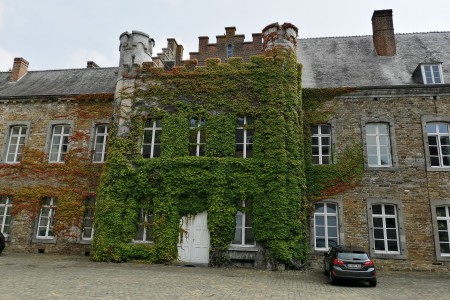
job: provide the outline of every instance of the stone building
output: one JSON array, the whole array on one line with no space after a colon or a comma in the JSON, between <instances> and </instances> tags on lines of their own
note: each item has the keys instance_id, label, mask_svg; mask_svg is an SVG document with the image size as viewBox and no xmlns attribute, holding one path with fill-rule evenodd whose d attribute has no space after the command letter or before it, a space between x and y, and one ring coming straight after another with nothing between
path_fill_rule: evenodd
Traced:
<instances>
[{"instance_id":1,"label":"stone building","mask_svg":"<svg viewBox=\"0 0 450 300\"><path fill-rule=\"evenodd\" d=\"M197 172L185 170L193 179L206 170L194 160L199 156L213 169L222 166L221 158L236 154L251 161L250 153L270 153L258 135L269 125L249 106L247 111L233 111L239 122L234 130L240 138L224 151L222 146L230 142L228 131L207 131L211 121L229 123L229 118L219 119L229 107L210 107L201 102L215 91L205 92L205 98L198 98L197 112L204 112L208 118L199 113L170 119L168 115L176 116L180 112L160 104L166 93L153 100L148 94L135 92L152 90L168 78L163 74L181 74L186 71L221 69L226 61L228 75L245 70L245 64L262 64L251 57L271 48L271 43L295 50L301 66L302 106L299 110L304 129L298 136L305 143L297 149L305 152L300 160L299 178L307 181L298 191L298 202L309 217L297 221L310 228L295 228L297 242L307 244L311 263L317 266L328 247L334 244L358 245L368 249L380 268L448 271L450 264L450 87L450 32L396 34L391 10L374 11L372 19L373 35L367 36L295 39L296 34L277 35L278 29L294 29L271 24L248 42L231 27L211 45L207 37L199 37L199 52L190 52L190 60L183 61L183 47L171 38L162 53L152 56L154 41L143 32L124 33L120 36L121 56L118 68L99 68L91 62L85 70L27 71L28 61L16 58L12 72L0 72L0 141L4 141L0 153L0 225L8 240L6 251L53 252L70 251L80 253L91 253L93 204L95 197L112 200L103 187L97 190L98 176L103 170L104 146L111 119L118 125L116 135L133 140L129 151L117 142L110 149L126 149L126 154L143 155L141 160L127 156L121 161L123 173L110 173L110 177L132 175L146 183L156 186L161 183L146 173L161 161L166 163L180 156L184 165L195 166ZM120 210L111 209L106 201L97 203L99 234L93 245L101 254L112 249L105 246L105 236L111 234L101 216L120 217L128 220L119 235L107 243L122 243L121 249L113 249L119 257L141 257L146 250L172 233L154 234L152 225L161 226L161 213L151 211L157 201L149 204L132 201ZM252 212L262 219L260 208L245 207L258 201L244 202L252 192L235 186L244 200L222 214L231 217L235 229L226 253L231 261L260 267L277 262L267 260L266 241L276 241L260 234L270 231L260 227L255 229L260 235L255 239L252 226L244 223ZM178 213L196 212L196 218L182 218L182 238L177 245L162 243L188 262L211 263L211 239L217 238L217 230L230 230L213 223L220 211L197 212L208 205L203 203L197 207L184 206ZM209 202L225 198L215 181L208 183L214 192L206 196L193 180L191 193L199 198L203 195ZM186 141L178 140L181 148L176 147L177 129L184 125ZM225 98L232 102L247 97L245 93L228 93ZM186 194L177 192L173 183L174 193L182 201L197 203ZM57 239L50 229L61 223L66 223ZM116 197L123 202L143 194L131 193ZM292 203L285 200L281 191L279 196L271 195L281 203ZM293 153L288 135L280 135L287 141L288 153ZM196 233L201 237L199 245L189 241ZM185 180L169 172L166 180ZM264 87L278 86L276 81L266 81ZM179 217L169 221L178 226ZM97 255L97 260L114 258ZM274 89L273 93L283 95L284 91ZM159 171L167 172L162 162ZM55 225L52 213L57 209ZM173 135L160 134L172 130ZM106 165L106 173L114 168ZM157 190L147 190L154 196ZM131 116L140 116L136 122Z\"/></svg>"}]
</instances>

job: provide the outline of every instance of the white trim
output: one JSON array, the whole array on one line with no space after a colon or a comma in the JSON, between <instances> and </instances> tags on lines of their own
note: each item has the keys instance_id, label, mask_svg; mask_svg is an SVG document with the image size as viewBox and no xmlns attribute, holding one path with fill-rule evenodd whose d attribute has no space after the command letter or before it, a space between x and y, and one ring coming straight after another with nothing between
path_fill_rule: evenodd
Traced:
<instances>
[{"instance_id":1,"label":"white trim","mask_svg":"<svg viewBox=\"0 0 450 300\"><path fill-rule=\"evenodd\" d=\"M36 234L36 238L41 239L53 239L55 236L53 231L54 225L54 220L56 208L56 202L55 198L51 197L45 198L41 208L38 221ZM45 228L45 235L40 235L40 228ZM48 209L48 213L44 216L43 214L46 209Z\"/></svg>"},{"instance_id":2,"label":"white trim","mask_svg":"<svg viewBox=\"0 0 450 300\"><path fill-rule=\"evenodd\" d=\"M108 125L106 124L96 124L95 127L93 151L92 161L94 162L101 163L105 161L106 153L106 149L108 134ZM104 132L100 133L99 134L98 129L103 126L105 127L105 128ZM101 137L103 142L99 143L98 142L98 138ZM100 151L97 151L97 146L101 146ZM98 160L97 161L96 156L100 155L100 159Z\"/></svg>"}]
</instances>

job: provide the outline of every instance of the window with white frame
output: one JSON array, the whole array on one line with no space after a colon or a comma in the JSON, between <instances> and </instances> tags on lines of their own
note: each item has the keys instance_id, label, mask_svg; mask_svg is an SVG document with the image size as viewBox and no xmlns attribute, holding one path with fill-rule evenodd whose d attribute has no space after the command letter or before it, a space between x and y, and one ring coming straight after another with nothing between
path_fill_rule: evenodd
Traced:
<instances>
[{"instance_id":1,"label":"window with white frame","mask_svg":"<svg viewBox=\"0 0 450 300\"><path fill-rule=\"evenodd\" d=\"M434 209L436 209L436 218L437 224L438 238L440 254L442 256L450 257L450 205L446 205L444 206L438 206Z\"/></svg>"},{"instance_id":2,"label":"window with white frame","mask_svg":"<svg viewBox=\"0 0 450 300\"><path fill-rule=\"evenodd\" d=\"M338 207L337 203L324 202L315 204L314 219L314 250L326 250L330 247L334 246L339 244L339 234Z\"/></svg>"},{"instance_id":3,"label":"window with white frame","mask_svg":"<svg viewBox=\"0 0 450 300\"><path fill-rule=\"evenodd\" d=\"M434 123L427 123L426 127L427 129L428 146L430 159L431 167L450 167L450 131L448 123L432 122Z\"/></svg>"},{"instance_id":4,"label":"window with white frame","mask_svg":"<svg viewBox=\"0 0 450 300\"><path fill-rule=\"evenodd\" d=\"M43 199L43 204L42 204L39 216L37 228L37 233L35 237L45 239L54 238L54 227L56 208L56 199L52 197L47 197Z\"/></svg>"},{"instance_id":5,"label":"window with white frame","mask_svg":"<svg viewBox=\"0 0 450 300\"><path fill-rule=\"evenodd\" d=\"M51 140L49 154L49 163L57 163L64 162L65 157L69 147L69 140L71 133L71 125L54 125L52 128Z\"/></svg>"},{"instance_id":6,"label":"window with white frame","mask_svg":"<svg viewBox=\"0 0 450 300\"><path fill-rule=\"evenodd\" d=\"M252 157L253 145L253 118L246 116L237 118L236 131L236 157L247 158Z\"/></svg>"},{"instance_id":7,"label":"window with white frame","mask_svg":"<svg viewBox=\"0 0 450 300\"><path fill-rule=\"evenodd\" d=\"M372 216L374 248L374 253L396 254L400 254L399 233L398 221L397 212L397 206L392 204L372 204Z\"/></svg>"},{"instance_id":8,"label":"window with white frame","mask_svg":"<svg viewBox=\"0 0 450 300\"><path fill-rule=\"evenodd\" d=\"M144 158L152 158L160 156L160 149L162 129L162 119L148 119L145 124L144 128L143 145L142 150L142 154Z\"/></svg>"},{"instance_id":9,"label":"window with white frame","mask_svg":"<svg viewBox=\"0 0 450 300\"><path fill-rule=\"evenodd\" d=\"M255 238L253 232L252 226L251 207L251 200L246 200L241 202L242 207L236 214L236 222L235 233L234 238L232 242L233 245L248 246L255 246Z\"/></svg>"},{"instance_id":10,"label":"window with white frame","mask_svg":"<svg viewBox=\"0 0 450 300\"><path fill-rule=\"evenodd\" d=\"M442 69L440 64L422 64L421 66L423 83L426 84L443 84L444 82L443 83Z\"/></svg>"},{"instance_id":11,"label":"window with white frame","mask_svg":"<svg viewBox=\"0 0 450 300\"><path fill-rule=\"evenodd\" d=\"M3 236L8 237L11 232L11 218L12 202L12 198L7 196L0 196L0 231L5 235Z\"/></svg>"},{"instance_id":12,"label":"window with white frame","mask_svg":"<svg viewBox=\"0 0 450 300\"><path fill-rule=\"evenodd\" d=\"M190 118L190 126L189 149L189 156L205 156L206 134L205 130L206 122L205 118Z\"/></svg>"},{"instance_id":13,"label":"window with white frame","mask_svg":"<svg viewBox=\"0 0 450 300\"><path fill-rule=\"evenodd\" d=\"M370 123L366 125L366 141L367 151L368 167L388 167L392 166L392 162L390 141L389 128L389 124L385 123Z\"/></svg>"},{"instance_id":14,"label":"window with white frame","mask_svg":"<svg viewBox=\"0 0 450 300\"><path fill-rule=\"evenodd\" d=\"M322 124L320 125L312 126L311 131L311 139L313 160L313 164L315 165L328 164L332 164L331 153L331 126L328 124Z\"/></svg>"},{"instance_id":15,"label":"window with white frame","mask_svg":"<svg viewBox=\"0 0 450 300\"><path fill-rule=\"evenodd\" d=\"M95 126L94 146L93 151L93 161L96 162L104 162L106 157L106 149L108 133L108 126L105 124L99 124Z\"/></svg>"},{"instance_id":16,"label":"window with white frame","mask_svg":"<svg viewBox=\"0 0 450 300\"><path fill-rule=\"evenodd\" d=\"M20 162L22 158L23 148L25 144L26 135L27 135L28 126L24 125L18 125L16 126L11 126L10 129L8 142L7 146L6 163L16 163Z\"/></svg>"},{"instance_id":17,"label":"window with white frame","mask_svg":"<svg viewBox=\"0 0 450 300\"><path fill-rule=\"evenodd\" d=\"M146 208L140 208L138 216L137 230L133 241L136 242L152 242L153 240L153 213L150 209Z\"/></svg>"},{"instance_id":18,"label":"window with white frame","mask_svg":"<svg viewBox=\"0 0 450 300\"><path fill-rule=\"evenodd\" d=\"M82 240L86 240L88 241L92 240L94 232L93 222L95 209L95 198L91 197L85 200L84 212L83 225L82 236Z\"/></svg>"}]
</instances>

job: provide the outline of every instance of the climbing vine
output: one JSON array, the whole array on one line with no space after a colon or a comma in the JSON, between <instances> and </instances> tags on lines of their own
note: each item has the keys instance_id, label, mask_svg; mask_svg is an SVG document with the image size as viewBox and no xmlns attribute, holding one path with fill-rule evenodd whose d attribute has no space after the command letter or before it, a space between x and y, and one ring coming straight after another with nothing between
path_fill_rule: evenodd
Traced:
<instances>
[{"instance_id":1,"label":"climbing vine","mask_svg":"<svg viewBox=\"0 0 450 300\"><path fill-rule=\"evenodd\" d=\"M125 90L121 98L132 99L132 109L128 112L122 112L122 121L114 124L125 124L129 129L126 135L116 135L120 128L111 135L108 161L100 185L92 256L93 260L125 261L131 259L139 259L157 262L170 262L177 259L177 243L183 235L179 220L184 216L193 216L203 211L208 211L208 226L210 233L210 265L221 265L228 262L227 251L234 236L236 211L242 210L242 201L251 200L252 225L257 243L267 250L266 259L273 264L306 261L308 254L308 242L305 225L307 216L302 201L302 195L306 183L304 172L300 87L300 69L294 53L275 49L269 56L254 56L249 64L235 57L225 64L216 59L208 59L205 67L194 67L190 64L170 71L144 66L143 71L134 79L134 90ZM162 118L161 157L143 160L138 146L141 142L142 125L147 118ZM152 225L154 243L146 247L131 243L135 228L138 205L143 202L150 203L155 218ZM253 117L254 141L253 158L235 158L235 141L236 119L244 116ZM189 118L205 118L206 148L204 157L189 157Z\"/></svg>"}]
</instances>

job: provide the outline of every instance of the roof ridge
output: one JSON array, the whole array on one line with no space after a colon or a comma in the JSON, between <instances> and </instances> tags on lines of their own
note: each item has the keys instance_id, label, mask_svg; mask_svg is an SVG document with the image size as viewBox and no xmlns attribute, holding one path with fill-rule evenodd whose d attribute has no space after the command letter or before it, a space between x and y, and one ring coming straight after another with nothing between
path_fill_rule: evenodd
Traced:
<instances>
[{"instance_id":1,"label":"roof ridge","mask_svg":"<svg viewBox=\"0 0 450 300\"><path fill-rule=\"evenodd\" d=\"M118 69L118 65L117 67L105 67L87 68L75 68L59 69L55 69L37 70L28 70L27 73L36 72L41 72L58 71L62 71L81 70L96 70L103 69L101 70L110 69ZM11 73L11 71L0 71L0 73Z\"/></svg>"},{"instance_id":2,"label":"roof ridge","mask_svg":"<svg viewBox=\"0 0 450 300\"><path fill-rule=\"evenodd\" d=\"M314 37L298 38L299 40L303 40L322 39L336 39L343 38L362 37L372 37L372 34L368 34L366 35L358 35L338 36L332 36L318 37ZM421 34L425 34L444 33L450 33L450 31L428 31L426 32L421 32L401 33L395 33L395 35L406 35Z\"/></svg>"}]
</instances>

